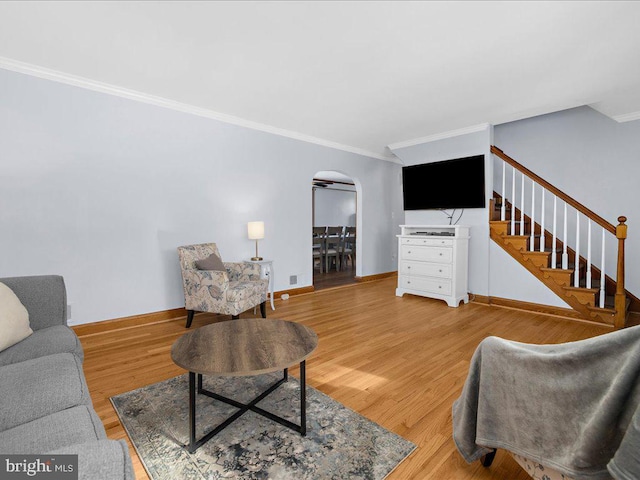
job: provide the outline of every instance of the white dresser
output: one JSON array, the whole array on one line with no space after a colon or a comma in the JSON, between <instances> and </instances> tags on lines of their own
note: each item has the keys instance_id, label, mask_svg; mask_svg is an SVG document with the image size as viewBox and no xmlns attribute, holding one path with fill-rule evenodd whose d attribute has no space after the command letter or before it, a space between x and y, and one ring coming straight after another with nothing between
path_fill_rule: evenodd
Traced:
<instances>
[{"instance_id":1,"label":"white dresser","mask_svg":"<svg viewBox=\"0 0 640 480\"><path fill-rule=\"evenodd\" d=\"M406 293L444 300L451 307L458 307L461 300L468 304L468 257L469 227L454 225L401 225L401 233L398 237L398 286L395 294L400 297Z\"/></svg>"}]
</instances>

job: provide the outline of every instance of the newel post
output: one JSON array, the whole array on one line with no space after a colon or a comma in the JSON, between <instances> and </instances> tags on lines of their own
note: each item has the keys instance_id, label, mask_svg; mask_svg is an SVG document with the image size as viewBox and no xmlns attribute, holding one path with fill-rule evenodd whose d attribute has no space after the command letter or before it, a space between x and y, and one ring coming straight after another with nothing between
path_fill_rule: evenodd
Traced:
<instances>
[{"instance_id":1,"label":"newel post","mask_svg":"<svg viewBox=\"0 0 640 480\"><path fill-rule=\"evenodd\" d=\"M616 314L614 324L616 329L624 328L626 321L626 305L625 282L624 254L625 240L627 237L627 225L625 225L627 218L621 215L618 219L619 223L616 228L616 236L618 240L618 247L617 270L616 282L615 305Z\"/></svg>"}]
</instances>

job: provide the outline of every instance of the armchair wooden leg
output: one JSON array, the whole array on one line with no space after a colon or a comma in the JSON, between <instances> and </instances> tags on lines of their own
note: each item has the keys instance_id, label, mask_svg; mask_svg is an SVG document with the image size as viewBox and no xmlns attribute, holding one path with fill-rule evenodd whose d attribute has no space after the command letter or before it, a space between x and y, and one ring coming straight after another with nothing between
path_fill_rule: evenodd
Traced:
<instances>
[{"instance_id":1,"label":"armchair wooden leg","mask_svg":"<svg viewBox=\"0 0 640 480\"><path fill-rule=\"evenodd\" d=\"M260 304L260 310L262 318L267 318L266 311L266 301L265 301Z\"/></svg>"},{"instance_id":2,"label":"armchair wooden leg","mask_svg":"<svg viewBox=\"0 0 640 480\"><path fill-rule=\"evenodd\" d=\"M497 450L498 449L493 449L493 451L485 455L480 459L481 463L484 467L490 467L495 457Z\"/></svg>"},{"instance_id":3,"label":"armchair wooden leg","mask_svg":"<svg viewBox=\"0 0 640 480\"><path fill-rule=\"evenodd\" d=\"M232 320L236 320L239 319L239 315L232 315Z\"/></svg>"},{"instance_id":4,"label":"armchair wooden leg","mask_svg":"<svg viewBox=\"0 0 640 480\"><path fill-rule=\"evenodd\" d=\"M187 313L187 320L185 328L190 328L191 325L193 320L194 314L194 310L188 310Z\"/></svg>"}]
</instances>

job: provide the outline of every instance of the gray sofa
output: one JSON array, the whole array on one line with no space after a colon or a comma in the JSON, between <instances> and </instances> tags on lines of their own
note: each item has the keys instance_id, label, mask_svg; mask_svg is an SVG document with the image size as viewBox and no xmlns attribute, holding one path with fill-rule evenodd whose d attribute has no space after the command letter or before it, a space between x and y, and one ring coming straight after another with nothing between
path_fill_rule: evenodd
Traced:
<instances>
[{"instance_id":1,"label":"gray sofa","mask_svg":"<svg viewBox=\"0 0 640 480\"><path fill-rule=\"evenodd\" d=\"M0 278L18 297L27 310L33 334L20 342L0 352L0 454L77 454L79 478L102 480L135 479L126 441L108 440L101 421L93 409L82 368L83 350L78 338L66 323L66 288L61 276L31 276L27 277Z\"/></svg>"}]
</instances>

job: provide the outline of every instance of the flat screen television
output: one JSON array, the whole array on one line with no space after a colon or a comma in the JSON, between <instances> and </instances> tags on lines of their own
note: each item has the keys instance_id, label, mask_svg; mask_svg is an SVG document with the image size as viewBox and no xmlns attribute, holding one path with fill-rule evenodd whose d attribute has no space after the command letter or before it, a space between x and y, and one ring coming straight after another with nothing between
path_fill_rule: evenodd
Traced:
<instances>
[{"instance_id":1,"label":"flat screen television","mask_svg":"<svg viewBox=\"0 0 640 480\"><path fill-rule=\"evenodd\" d=\"M485 208L485 182L484 155L472 156L431 163L402 167L404 210L452 209L463 208Z\"/></svg>"}]
</instances>

